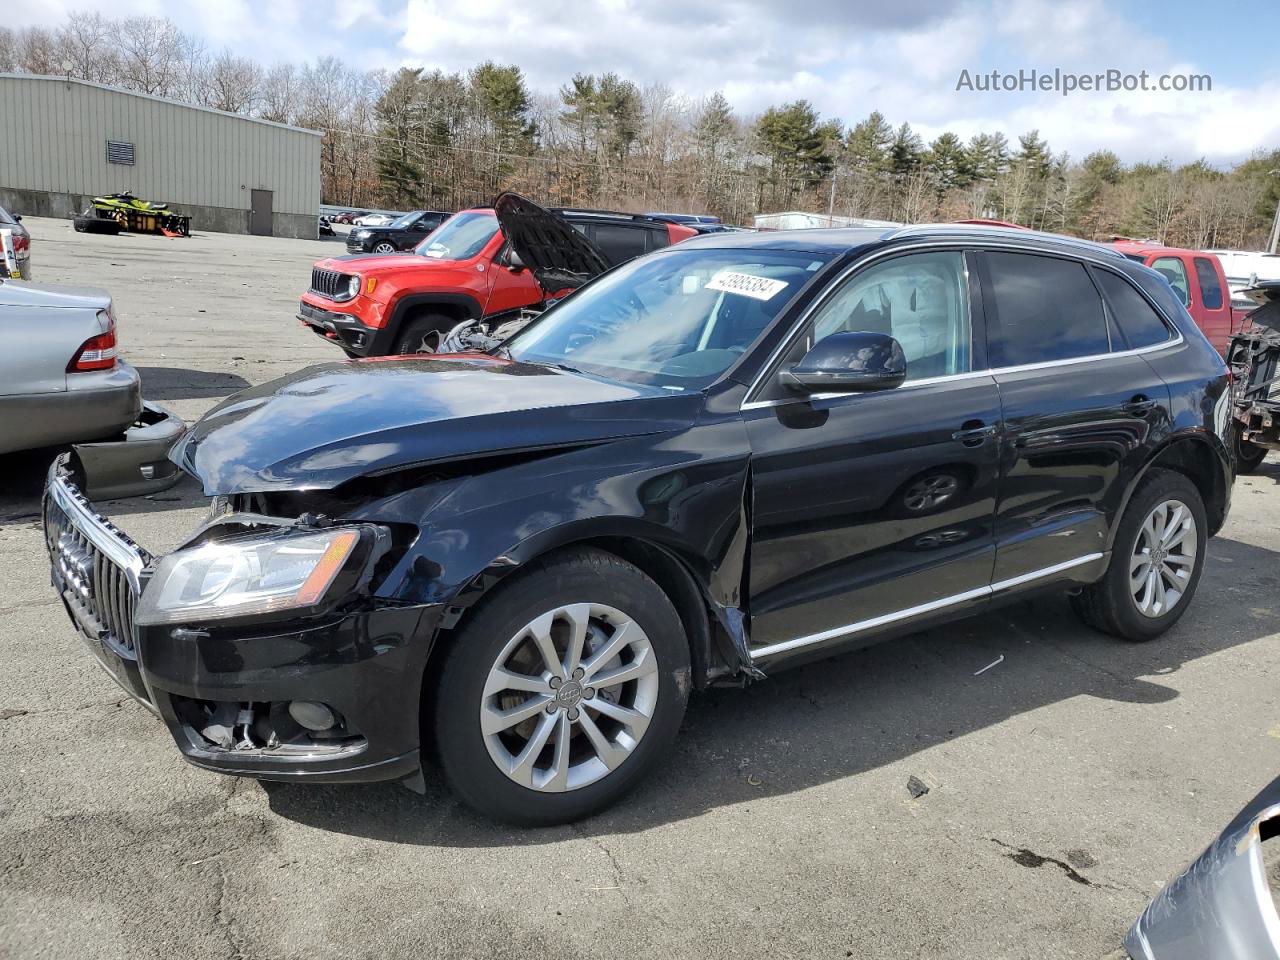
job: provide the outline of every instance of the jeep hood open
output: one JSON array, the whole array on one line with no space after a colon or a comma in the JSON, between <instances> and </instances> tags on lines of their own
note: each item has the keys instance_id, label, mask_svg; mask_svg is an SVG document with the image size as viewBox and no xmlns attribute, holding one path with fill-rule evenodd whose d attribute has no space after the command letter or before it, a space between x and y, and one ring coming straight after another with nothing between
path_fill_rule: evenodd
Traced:
<instances>
[{"instance_id":1,"label":"jeep hood open","mask_svg":"<svg viewBox=\"0 0 1280 960\"><path fill-rule=\"evenodd\" d=\"M523 451L544 450L681 429L691 424L698 406L698 395L679 395L481 355L438 356L429 358L390 358L322 364L236 394L210 410L169 453L172 460L199 480L208 496L281 490L331 489L356 477L410 466Z\"/></svg>"},{"instance_id":2,"label":"jeep hood open","mask_svg":"<svg viewBox=\"0 0 1280 960\"><path fill-rule=\"evenodd\" d=\"M609 268L609 263L599 248L560 216L515 193L505 191L494 200L494 209L504 236L546 292L551 293L567 289L576 289Z\"/></svg>"}]
</instances>

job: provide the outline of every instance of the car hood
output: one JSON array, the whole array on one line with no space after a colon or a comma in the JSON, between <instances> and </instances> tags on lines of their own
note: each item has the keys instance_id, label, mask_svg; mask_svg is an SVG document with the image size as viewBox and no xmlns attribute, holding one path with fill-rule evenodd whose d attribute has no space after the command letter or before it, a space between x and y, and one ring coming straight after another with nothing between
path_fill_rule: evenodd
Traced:
<instances>
[{"instance_id":1,"label":"car hood","mask_svg":"<svg viewBox=\"0 0 1280 960\"><path fill-rule=\"evenodd\" d=\"M347 274L358 274L364 276L388 270L403 270L406 266L411 264L416 268L428 269L440 266L443 261L422 257L410 252L400 252L391 254L356 254L330 257L317 262L315 267L332 270Z\"/></svg>"},{"instance_id":2,"label":"car hood","mask_svg":"<svg viewBox=\"0 0 1280 960\"><path fill-rule=\"evenodd\" d=\"M609 262L600 249L561 217L514 193L504 192L494 200L494 209L504 237L547 292L577 288L609 268Z\"/></svg>"},{"instance_id":3,"label":"car hood","mask_svg":"<svg viewBox=\"0 0 1280 960\"><path fill-rule=\"evenodd\" d=\"M18 281L7 280L0 282L0 306L43 307L107 310L111 305L111 297L106 291L99 288L36 284Z\"/></svg>"},{"instance_id":4,"label":"car hood","mask_svg":"<svg viewBox=\"0 0 1280 960\"><path fill-rule=\"evenodd\" d=\"M330 489L359 476L420 464L589 443L680 429L691 424L698 406L697 395L678 395L480 355L377 359L322 364L236 394L209 411L172 450L169 457L200 481L208 496L290 489Z\"/></svg>"}]
</instances>

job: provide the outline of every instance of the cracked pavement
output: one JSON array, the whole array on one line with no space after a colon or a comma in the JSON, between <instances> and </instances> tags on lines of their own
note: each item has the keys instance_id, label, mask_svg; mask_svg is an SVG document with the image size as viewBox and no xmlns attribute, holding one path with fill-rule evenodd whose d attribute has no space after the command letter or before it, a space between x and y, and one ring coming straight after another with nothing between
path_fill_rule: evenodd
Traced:
<instances>
[{"instance_id":1,"label":"cracked pavement","mask_svg":"<svg viewBox=\"0 0 1280 960\"><path fill-rule=\"evenodd\" d=\"M1280 595L1280 463L1237 482L1231 522L1213 543L1195 606L1168 637L1145 646L1119 643L1079 626L1061 598L1045 598L772 677L747 689L695 694L676 750L657 776L614 810L573 827L526 831L487 823L458 806L429 770L425 797L393 785L350 787L275 785L229 779L184 765L161 724L117 689L86 653L49 590L36 512L47 452L0 459L0 561L4 562L0 690L0 956L16 958L298 958L602 956L731 957L1106 957L1147 902L1280 767ZM142 370L146 392L192 419L225 393L337 354L297 324L292 312L312 258L341 248L331 243L210 235L185 241L73 234L69 223L31 218L37 280L106 286L116 295L123 354ZM147 546L167 550L197 523L206 502L186 483L154 499L108 502L101 507ZM931 788L913 801L905 785L913 775Z\"/></svg>"}]
</instances>

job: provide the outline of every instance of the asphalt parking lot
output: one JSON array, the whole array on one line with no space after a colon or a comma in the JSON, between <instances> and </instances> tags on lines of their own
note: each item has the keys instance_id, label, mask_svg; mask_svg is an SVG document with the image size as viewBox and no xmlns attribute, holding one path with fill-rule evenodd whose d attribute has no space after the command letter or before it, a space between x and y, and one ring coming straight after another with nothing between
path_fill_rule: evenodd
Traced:
<instances>
[{"instance_id":1,"label":"asphalt parking lot","mask_svg":"<svg viewBox=\"0 0 1280 960\"><path fill-rule=\"evenodd\" d=\"M745 690L716 690L693 699L676 752L660 774L614 810L572 827L525 831L494 825L463 810L429 773L426 797L393 785L354 787L275 785L225 778L184 765L163 726L119 691L84 650L49 587L38 519L38 492L49 452L0 458L0 665L0 957L473 957L1108 957L1150 897L1197 853L1280 767L1280 463L1237 481L1232 517L1214 542L1195 604L1169 635L1146 646L1121 643L1079 626L1063 599L1039 600L770 678ZM74 234L68 221L30 219L36 281L107 287L115 296L122 354L142 371L145 393L193 420L223 395L338 354L292 318L312 260L341 244L217 235L178 239ZM183 539L206 507L189 482L158 496L99 505L146 546L163 551ZM930 787L913 800L910 776Z\"/></svg>"}]
</instances>

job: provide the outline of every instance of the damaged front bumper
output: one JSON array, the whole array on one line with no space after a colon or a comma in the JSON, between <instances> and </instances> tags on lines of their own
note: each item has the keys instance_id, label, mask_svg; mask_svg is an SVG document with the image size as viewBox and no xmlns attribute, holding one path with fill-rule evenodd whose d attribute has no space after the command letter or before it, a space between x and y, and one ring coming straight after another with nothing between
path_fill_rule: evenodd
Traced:
<instances>
[{"instance_id":1,"label":"damaged front bumper","mask_svg":"<svg viewBox=\"0 0 1280 960\"><path fill-rule=\"evenodd\" d=\"M184 421L166 408L153 402L144 401L142 411L134 423L125 430L123 439L99 442L73 444L73 450L85 492L95 500L102 500L150 494L172 487L180 477L177 466L167 458L168 451L187 429Z\"/></svg>"},{"instance_id":2,"label":"damaged front bumper","mask_svg":"<svg viewBox=\"0 0 1280 960\"><path fill-rule=\"evenodd\" d=\"M411 778L419 770L420 716L410 705L420 703L426 655L440 621L443 604L384 605L339 611L308 620L215 626L136 625L135 612L158 560L97 512L68 476L62 457L50 471L43 506L45 536L52 563L51 580L74 625L97 660L131 696L162 718L187 761L210 770L265 779L319 782L362 782ZM326 726L307 719L318 711L330 719Z\"/></svg>"},{"instance_id":3,"label":"damaged front bumper","mask_svg":"<svg viewBox=\"0 0 1280 960\"><path fill-rule=\"evenodd\" d=\"M1134 960L1280 960L1280 919L1270 890L1261 848L1263 842L1280 835L1280 777L1261 791L1231 822L1219 836L1180 876L1166 886L1145 910L1126 937L1125 948Z\"/></svg>"}]
</instances>

